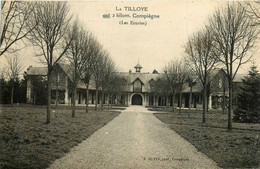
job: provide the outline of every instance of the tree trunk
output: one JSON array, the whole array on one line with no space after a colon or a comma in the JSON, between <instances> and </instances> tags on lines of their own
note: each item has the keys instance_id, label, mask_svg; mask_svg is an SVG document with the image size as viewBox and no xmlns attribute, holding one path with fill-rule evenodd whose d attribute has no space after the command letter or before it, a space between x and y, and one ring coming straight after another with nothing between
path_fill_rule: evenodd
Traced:
<instances>
[{"instance_id":1,"label":"tree trunk","mask_svg":"<svg viewBox=\"0 0 260 169\"><path fill-rule=\"evenodd\" d=\"M203 89L204 87L203 92L203 110L202 119L202 123L205 123L206 121L205 115L206 109L206 103L207 99L206 90L206 86L204 83L204 85Z\"/></svg>"},{"instance_id":2,"label":"tree trunk","mask_svg":"<svg viewBox=\"0 0 260 169\"><path fill-rule=\"evenodd\" d=\"M206 112L210 111L209 110L209 97L207 95L207 100L206 104L207 102L206 107Z\"/></svg>"},{"instance_id":3,"label":"tree trunk","mask_svg":"<svg viewBox=\"0 0 260 169\"><path fill-rule=\"evenodd\" d=\"M175 97L175 94L173 94L172 97L172 111L174 114L175 105L174 101Z\"/></svg>"},{"instance_id":4,"label":"tree trunk","mask_svg":"<svg viewBox=\"0 0 260 169\"><path fill-rule=\"evenodd\" d=\"M88 106L89 102L88 104L89 100L89 85L86 85L86 113L88 113Z\"/></svg>"},{"instance_id":5,"label":"tree trunk","mask_svg":"<svg viewBox=\"0 0 260 169\"><path fill-rule=\"evenodd\" d=\"M210 111L209 110L209 105L210 91L211 93L210 88L210 84L209 84L207 85L206 86L206 97L207 95L206 100L207 98L206 103L206 112Z\"/></svg>"},{"instance_id":6,"label":"tree trunk","mask_svg":"<svg viewBox=\"0 0 260 169\"><path fill-rule=\"evenodd\" d=\"M179 114L181 114L182 102L182 92L180 92L179 101L180 104L179 109Z\"/></svg>"},{"instance_id":7,"label":"tree trunk","mask_svg":"<svg viewBox=\"0 0 260 169\"><path fill-rule=\"evenodd\" d=\"M233 95L232 91L233 87L232 80L230 77L229 82L229 99L228 114L228 130L232 130L232 121L231 117L232 113L232 97L233 97L232 93Z\"/></svg>"},{"instance_id":8,"label":"tree trunk","mask_svg":"<svg viewBox=\"0 0 260 169\"><path fill-rule=\"evenodd\" d=\"M13 103L14 91L14 81L12 79L12 83L11 94L11 104L13 107Z\"/></svg>"},{"instance_id":9,"label":"tree trunk","mask_svg":"<svg viewBox=\"0 0 260 169\"><path fill-rule=\"evenodd\" d=\"M47 81L47 111L46 124L49 124L50 122L50 115L51 107L50 109L51 97L51 83L50 74L48 70Z\"/></svg>"},{"instance_id":10,"label":"tree trunk","mask_svg":"<svg viewBox=\"0 0 260 169\"><path fill-rule=\"evenodd\" d=\"M33 100L34 103L33 103L35 107L36 103L36 94L37 93L33 92L33 98L34 102Z\"/></svg>"},{"instance_id":11,"label":"tree trunk","mask_svg":"<svg viewBox=\"0 0 260 169\"><path fill-rule=\"evenodd\" d=\"M95 102L95 111L97 111L98 101L98 87L96 87L96 91Z\"/></svg>"},{"instance_id":12,"label":"tree trunk","mask_svg":"<svg viewBox=\"0 0 260 169\"><path fill-rule=\"evenodd\" d=\"M101 98L101 111L103 111L103 106L104 102L103 104L104 100L104 91L102 89Z\"/></svg>"},{"instance_id":13,"label":"tree trunk","mask_svg":"<svg viewBox=\"0 0 260 169\"><path fill-rule=\"evenodd\" d=\"M166 108L167 112L169 108L168 97L169 96L166 96Z\"/></svg>"},{"instance_id":14,"label":"tree trunk","mask_svg":"<svg viewBox=\"0 0 260 169\"><path fill-rule=\"evenodd\" d=\"M192 105L191 107L192 101L192 85L190 88L189 102L189 109L191 109Z\"/></svg>"},{"instance_id":15,"label":"tree trunk","mask_svg":"<svg viewBox=\"0 0 260 169\"><path fill-rule=\"evenodd\" d=\"M76 87L73 87L72 96L72 117L75 117L75 105L76 101L75 103L77 92Z\"/></svg>"},{"instance_id":16,"label":"tree trunk","mask_svg":"<svg viewBox=\"0 0 260 169\"><path fill-rule=\"evenodd\" d=\"M191 84L190 89L189 102L189 112L188 116L190 119L190 114L192 101L192 86Z\"/></svg>"},{"instance_id":17,"label":"tree trunk","mask_svg":"<svg viewBox=\"0 0 260 169\"><path fill-rule=\"evenodd\" d=\"M224 85L226 84L222 85L223 87L223 94L222 98L223 96L222 101L222 112L224 115L225 111L225 107L226 103L225 94L226 91L224 90L226 90Z\"/></svg>"},{"instance_id":18,"label":"tree trunk","mask_svg":"<svg viewBox=\"0 0 260 169\"><path fill-rule=\"evenodd\" d=\"M59 92L57 87L56 89L56 105L55 106L57 110L58 104Z\"/></svg>"},{"instance_id":19,"label":"tree trunk","mask_svg":"<svg viewBox=\"0 0 260 169\"><path fill-rule=\"evenodd\" d=\"M108 93L108 110L110 107L110 95Z\"/></svg>"}]
</instances>

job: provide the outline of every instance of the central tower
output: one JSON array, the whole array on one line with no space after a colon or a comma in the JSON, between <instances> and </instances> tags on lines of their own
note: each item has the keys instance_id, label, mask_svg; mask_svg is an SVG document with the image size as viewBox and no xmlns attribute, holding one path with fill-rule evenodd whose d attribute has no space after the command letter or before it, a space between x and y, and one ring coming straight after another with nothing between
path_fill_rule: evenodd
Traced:
<instances>
[{"instance_id":1,"label":"central tower","mask_svg":"<svg viewBox=\"0 0 260 169\"><path fill-rule=\"evenodd\" d=\"M142 67L139 63L134 67L136 70L136 72L141 72Z\"/></svg>"}]
</instances>

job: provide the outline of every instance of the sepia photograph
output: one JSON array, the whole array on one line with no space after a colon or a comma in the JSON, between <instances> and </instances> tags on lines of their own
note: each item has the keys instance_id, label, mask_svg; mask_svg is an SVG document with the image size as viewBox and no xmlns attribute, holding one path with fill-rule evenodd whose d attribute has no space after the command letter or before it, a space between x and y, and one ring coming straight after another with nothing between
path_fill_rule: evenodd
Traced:
<instances>
[{"instance_id":1,"label":"sepia photograph","mask_svg":"<svg viewBox=\"0 0 260 169\"><path fill-rule=\"evenodd\" d=\"M207 169L230 168L260 168L260 1L196 1L180 0L169 1L149 0L139 1L91 0L26 1L0 0L1 6L0 59L0 169L138 169Z\"/></svg>"}]
</instances>

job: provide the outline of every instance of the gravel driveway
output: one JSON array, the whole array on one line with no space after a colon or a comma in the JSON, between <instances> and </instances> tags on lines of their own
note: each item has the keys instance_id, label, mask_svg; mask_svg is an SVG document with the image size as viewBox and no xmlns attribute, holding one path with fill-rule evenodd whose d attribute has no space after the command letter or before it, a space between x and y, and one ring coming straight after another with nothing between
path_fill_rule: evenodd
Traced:
<instances>
[{"instance_id":1,"label":"gravel driveway","mask_svg":"<svg viewBox=\"0 0 260 169\"><path fill-rule=\"evenodd\" d=\"M131 168L135 169L142 168L152 169L163 168L208 168L212 169L217 167L216 163L205 155L199 152L188 142L179 135L170 129L160 121L149 111L145 108L140 106L132 106L123 111L120 115L110 122L104 127L95 132L93 135L74 148L65 156L55 161L50 167L54 169L61 168L75 169L88 168L92 169L99 168L97 169L107 168L111 169L122 168L120 169Z\"/></svg>"}]
</instances>

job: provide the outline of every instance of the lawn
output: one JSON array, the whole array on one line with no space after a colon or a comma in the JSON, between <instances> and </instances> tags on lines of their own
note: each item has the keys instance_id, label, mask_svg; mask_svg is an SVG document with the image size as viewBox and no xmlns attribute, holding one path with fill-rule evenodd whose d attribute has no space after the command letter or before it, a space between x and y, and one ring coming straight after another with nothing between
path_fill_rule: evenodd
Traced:
<instances>
[{"instance_id":1,"label":"lawn","mask_svg":"<svg viewBox=\"0 0 260 169\"><path fill-rule=\"evenodd\" d=\"M179 113L163 112L157 109L158 110L153 109L153 111L158 111L158 113L155 112L155 116L183 137L197 148L197 149L205 154L215 161L220 167L225 168L260 168L260 124L251 124L233 123L233 127L232 131L227 131L227 114L224 114L220 111L211 111L206 114L206 124L202 124L202 111L194 110L191 111L191 116L192 117L188 118L188 110L183 110L179 116Z\"/></svg>"},{"instance_id":2,"label":"lawn","mask_svg":"<svg viewBox=\"0 0 260 169\"><path fill-rule=\"evenodd\" d=\"M6 106L0 106L0 168L45 168L49 166L51 162L61 157L66 153L68 153L73 146L75 146L90 136L97 130L105 125L119 114L121 112L115 111L97 111L91 110L86 115L84 107L77 107L76 112L76 117L72 119L70 107L64 106L59 108L55 116L52 115L51 123L47 125L45 124L46 118L46 108L38 106L36 107L27 105L23 106L19 105L14 107Z\"/></svg>"}]
</instances>

